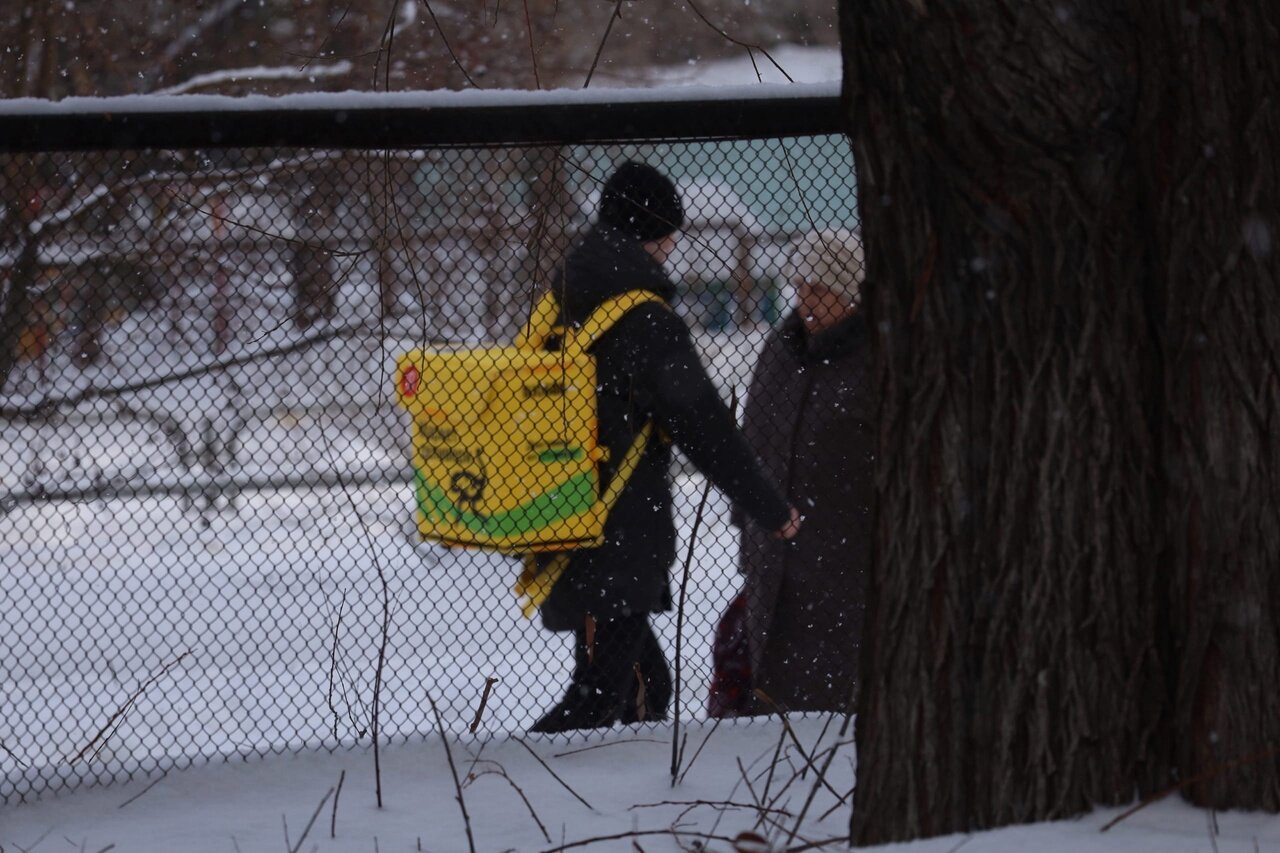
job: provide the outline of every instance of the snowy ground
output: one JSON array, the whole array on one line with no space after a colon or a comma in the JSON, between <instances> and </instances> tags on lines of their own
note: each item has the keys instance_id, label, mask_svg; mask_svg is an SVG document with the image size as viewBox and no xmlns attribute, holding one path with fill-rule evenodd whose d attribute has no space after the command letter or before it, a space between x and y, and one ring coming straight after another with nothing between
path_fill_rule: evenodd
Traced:
<instances>
[{"instance_id":1,"label":"snowy ground","mask_svg":"<svg viewBox=\"0 0 1280 853\"><path fill-rule=\"evenodd\" d=\"M813 773L798 774L805 762L788 739L770 775L770 764L784 734L778 721L690 726L681 784L670 786L671 727L611 730L605 738L561 737L528 740L532 752L515 739L487 736L450 738L452 760L463 783L464 821L441 738L433 736L382 751L383 808L376 807L373 760L370 751L302 755L173 772L157 781L84 791L0 810L0 845L4 850L157 853L173 851L368 851L468 851L468 821L476 851L583 849L618 851L734 850L731 840L746 831L765 835L782 851L800 813L805 815L790 849L826 841L825 849L842 849L850 812L839 800L852 786L853 753L836 720L811 716L793 722L804 751L825 766L828 749L837 748L821 785ZM1071 821L1009 828L970 836L952 836L881 849L904 853L1011 853L1015 851L1147 853L1242 853L1280 849L1280 817L1219 813L1214 828L1209 815L1171 799L1140 811L1104 833L1099 829L1120 812L1108 809ZM769 804L771 821L760 821L759 801ZM342 783L335 808L333 792Z\"/></svg>"},{"instance_id":2,"label":"snowy ground","mask_svg":"<svg viewBox=\"0 0 1280 853\"><path fill-rule=\"evenodd\" d=\"M567 679L567 641L520 617L510 590L517 564L498 556L452 553L413 542L404 530L410 511L407 487L245 495L238 515L218 517L207 530L170 500L48 505L7 516L0 544L1 645L6 649L0 673L0 738L13 754L0 753L0 782L15 775L38 794L59 779L144 768L189 757L351 744L367 727L382 617L378 568L387 576L392 610L381 719L384 734L411 737L433 728L425 697L435 698L451 731L471 724L486 677L499 679L484 722L485 731L521 730L555 699ZM715 506L694 561L682 659L699 709L704 699L713 622L736 586L733 537ZM69 761L127 704L131 709L92 761ZM657 621L669 653L674 649L675 621L667 617ZM180 661L129 704L138 687L179 657ZM694 482L686 482L684 506L696 499Z\"/></svg>"},{"instance_id":3,"label":"snowy ground","mask_svg":"<svg viewBox=\"0 0 1280 853\"><path fill-rule=\"evenodd\" d=\"M202 516L173 498L44 503L15 508L0 519L0 713L0 800L36 797L87 781L117 778L205 759L318 748L340 749L367 739L381 623L380 568L387 578L391 612L380 721L384 735L411 739L434 729L426 696L439 703L446 728L457 733L471 725L486 678L498 678L480 731L520 731L557 698L568 676L568 640L520 617L510 586L519 567L501 556L453 552L417 542L409 531L412 492L403 483L364 488L245 492L235 509ZM708 677L710 640L716 619L736 588L736 539L719 496L709 504L692 563L681 659L688 687L687 714L700 713ZM348 469L393 462L382 447L351 434L324 437L315 424L261 426L254 432L262 458L331 440L336 448L316 452ZM685 476L678 480L678 526L687 538L702 482ZM674 657L676 622L665 616L655 621L669 656Z\"/></svg>"}]
</instances>

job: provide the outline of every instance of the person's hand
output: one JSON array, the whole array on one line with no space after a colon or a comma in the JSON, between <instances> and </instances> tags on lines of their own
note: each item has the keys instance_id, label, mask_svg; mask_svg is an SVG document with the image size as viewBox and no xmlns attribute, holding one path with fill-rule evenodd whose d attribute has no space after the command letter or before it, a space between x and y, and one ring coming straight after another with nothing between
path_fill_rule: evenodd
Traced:
<instances>
[{"instance_id":1,"label":"person's hand","mask_svg":"<svg viewBox=\"0 0 1280 853\"><path fill-rule=\"evenodd\" d=\"M797 509L793 507L790 510L790 517L788 521L775 535L782 540L792 540L798 533L802 523L802 517Z\"/></svg>"}]
</instances>

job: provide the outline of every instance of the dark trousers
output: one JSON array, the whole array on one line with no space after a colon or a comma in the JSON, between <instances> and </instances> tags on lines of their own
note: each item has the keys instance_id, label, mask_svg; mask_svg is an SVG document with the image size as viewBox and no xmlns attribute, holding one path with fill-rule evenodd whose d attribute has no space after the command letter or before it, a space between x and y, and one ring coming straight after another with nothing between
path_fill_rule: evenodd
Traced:
<instances>
[{"instance_id":1,"label":"dark trousers","mask_svg":"<svg viewBox=\"0 0 1280 853\"><path fill-rule=\"evenodd\" d=\"M589 656L586 627L575 630L575 668L570 688L581 687L598 691L605 699L605 703L618 709L616 718L625 723L638 721L642 683L643 691L644 719L664 716L672 694L671 675L662 649L648 622L646 614L596 622L593 647Z\"/></svg>"},{"instance_id":2,"label":"dark trousers","mask_svg":"<svg viewBox=\"0 0 1280 853\"><path fill-rule=\"evenodd\" d=\"M536 724L533 730L549 732L609 726L619 721L627 723L664 718L672 695L671 675L662 649L648 622L648 615L633 615L596 622L590 645L586 625L575 630L575 666L570 684L563 699Z\"/></svg>"}]
</instances>

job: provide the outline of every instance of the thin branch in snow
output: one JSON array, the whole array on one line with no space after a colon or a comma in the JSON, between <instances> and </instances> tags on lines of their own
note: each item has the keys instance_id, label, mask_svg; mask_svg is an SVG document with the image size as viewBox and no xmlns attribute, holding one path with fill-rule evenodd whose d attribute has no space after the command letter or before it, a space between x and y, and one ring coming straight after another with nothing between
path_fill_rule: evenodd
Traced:
<instances>
[{"instance_id":1,"label":"thin branch in snow","mask_svg":"<svg viewBox=\"0 0 1280 853\"><path fill-rule=\"evenodd\" d=\"M469 774L467 785L486 775L496 775L504 779L516 792L520 797L548 844L553 843L546 827L522 789L515 782L503 767L495 762L490 761L485 763L492 765L491 769L484 770L477 774Z\"/></svg>"},{"instance_id":2,"label":"thin branch in snow","mask_svg":"<svg viewBox=\"0 0 1280 853\"><path fill-rule=\"evenodd\" d=\"M782 809L770 809L754 804L725 801L693 800L665 800L652 803L636 804L629 807L628 811L647 808L653 808L671 806L703 806L720 809L741 809L758 810L762 809L778 813L783 815L790 816L790 812Z\"/></svg>"},{"instance_id":3,"label":"thin branch in snow","mask_svg":"<svg viewBox=\"0 0 1280 853\"><path fill-rule=\"evenodd\" d=\"M75 755L67 759L72 764L91 752L91 758L96 756L105 745L106 740L114 733L138 699L151 687L189 656L190 652L184 651L181 655L164 665L135 691L118 710L112 714L104 725L92 739Z\"/></svg>"},{"instance_id":4,"label":"thin branch in snow","mask_svg":"<svg viewBox=\"0 0 1280 853\"><path fill-rule=\"evenodd\" d=\"M763 690L756 688L753 692L759 698L772 708L782 721L784 735L789 735L796 748L807 767L813 769L816 776L833 795L840 799L841 794L833 789L826 781L824 775L814 764L790 723L785 711L772 700Z\"/></svg>"},{"instance_id":5,"label":"thin branch in snow","mask_svg":"<svg viewBox=\"0 0 1280 853\"><path fill-rule=\"evenodd\" d=\"M303 831L296 844L288 848L290 853L299 853L304 842L314 823L330 796L334 794L335 789L330 787L320 801ZM286 825L286 842L288 837L287 824Z\"/></svg>"},{"instance_id":6,"label":"thin branch in snow","mask_svg":"<svg viewBox=\"0 0 1280 853\"><path fill-rule=\"evenodd\" d=\"M457 772L447 734L437 707L433 697L428 693L427 698L433 713L439 733L441 737L450 771L455 787L457 801L462 814L470 853L475 853L475 847L470 818L466 808L462 785Z\"/></svg>"},{"instance_id":7,"label":"thin branch in snow","mask_svg":"<svg viewBox=\"0 0 1280 853\"><path fill-rule=\"evenodd\" d=\"M685 837L707 841L721 841L731 843L735 841L734 837L719 835L684 829L672 828L653 830L637 830L609 835L599 836L566 843L556 847L547 849L542 853L560 853L567 850L584 847L592 846L618 840L655 836L673 837L677 839Z\"/></svg>"},{"instance_id":8,"label":"thin branch in snow","mask_svg":"<svg viewBox=\"0 0 1280 853\"><path fill-rule=\"evenodd\" d=\"M375 60L372 78L372 87L374 91L378 91L378 74L379 68L385 59L385 78L384 91L390 91L391 60L394 42L396 25L396 7L398 0L391 0L390 7L379 44L378 54Z\"/></svg>"},{"instance_id":9,"label":"thin branch in snow","mask_svg":"<svg viewBox=\"0 0 1280 853\"><path fill-rule=\"evenodd\" d=\"M336 817L340 795L345 778L345 769L343 769L340 774L334 795L331 814L331 839L336 838Z\"/></svg>"},{"instance_id":10,"label":"thin branch in snow","mask_svg":"<svg viewBox=\"0 0 1280 853\"><path fill-rule=\"evenodd\" d=\"M768 766L764 788L762 794L758 796L750 782L744 775L744 780L747 784L753 799L758 801L762 808L768 799L774 776L786 738L785 730L779 734L779 739L774 751L773 757ZM761 811L755 827L759 827L766 817L765 812ZM740 769L745 775L745 769Z\"/></svg>"},{"instance_id":11,"label":"thin branch in snow","mask_svg":"<svg viewBox=\"0 0 1280 853\"><path fill-rule=\"evenodd\" d=\"M181 83L154 91L154 95L178 95L201 89L228 83L275 80L289 80L312 81L319 77L340 77L349 74L353 67L351 61L341 60L331 65L319 66L305 70L288 67L257 66L234 69L222 69L197 75Z\"/></svg>"},{"instance_id":12,"label":"thin branch in snow","mask_svg":"<svg viewBox=\"0 0 1280 853\"><path fill-rule=\"evenodd\" d=\"M597 744L554 754L553 758L559 758L594 750L621 744L642 743L662 743L664 742L653 738L633 738L628 739Z\"/></svg>"},{"instance_id":13,"label":"thin branch in snow","mask_svg":"<svg viewBox=\"0 0 1280 853\"><path fill-rule=\"evenodd\" d=\"M761 797L756 794L754 787L751 782L747 769L742 763L740 758L735 758L735 762L739 772L740 780L745 784L755 806L759 810L765 808Z\"/></svg>"},{"instance_id":14,"label":"thin branch in snow","mask_svg":"<svg viewBox=\"0 0 1280 853\"><path fill-rule=\"evenodd\" d=\"M595 811L594 807L589 803L561 778L523 739L516 737L513 739L528 751L559 784L580 802L591 811Z\"/></svg>"},{"instance_id":15,"label":"thin branch in snow","mask_svg":"<svg viewBox=\"0 0 1280 853\"><path fill-rule=\"evenodd\" d=\"M153 781L136 794L120 804L117 808L122 809L134 802L150 791L167 777L168 772Z\"/></svg>"},{"instance_id":16,"label":"thin branch in snow","mask_svg":"<svg viewBox=\"0 0 1280 853\"><path fill-rule=\"evenodd\" d=\"M330 665L328 677L326 696L326 702L333 719L333 735L336 741L338 738L338 724L340 717L333 701L335 680L338 663L339 644L342 616L346 600L346 592L344 591L337 610L332 635L333 636L330 654Z\"/></svg>"},{"instance_id":17,"label":"thin branch in snow","mask_svg":"<svg viewBox=\"0 0 1280 853\"><path fill-rule=\"evenodd\" d=\"M383 805L380 744L380 725L381 695L391 620L389 587L383 565L368 527L363 518L348 485L339 473L338 480L341 492L351 506L352 512L364 535L369 554L374 564L381 589L382 615L378 653L375 670L370 725L374 759L376 803L380 809ZM326 436L323 449L335 473L340 469Z\"/></svg>"},{"instance_id":18,"label":"thin branch in snow","mask_svg":"<svg viewBox=\"0 0 1280 853\"><path fill-rule=\"evenodd\" d=\"M805 853L805 851L820 849L833 845L841 845L847 848L850 842L849 836L837 836L817 841L810 841L800 845L786 848L787 853Z\"/></svg>"},{"instance_id":19,"label":"thin branch in snow","mask_svg":"<svg viewBox=\"0 0 1280 853\"><path fill-rule=\"evenodd\" d=\"M711 488L711 483L709 479L705 484L699 501L690 535L688 547L682 570L677 610L677 625L675 643L675 670L673 702L673 728L670 785L675 788L680 775L680 763L683 756L683 745L679 742L682 699L682 672L681 659L684 618L688 583L693 557ZM732 386L730 409L732 418L736 421L737 411L737 387Z\"/></svg>"},{"instance_id":20,"label":"thin branch in snow","mask_svg":"<svg viewBox=\"0 0 1280 853\"><path fill-rule=\"evenodd\" d=\"M1272 748L1248 756L1219 764L1145 798L1116 817L1100 828L1099 832L1105 832L1137 812L1185 788L1208 780L1227 770L1250 765L1280 755L1280 748Z\"/></svg>"},{"instance_id":21,"label":"thin branch in snow","mask_svg":"<svg viewBox=\"0 0 1280 853\"><path fill-rule=\"evenodd\" d=\"M819 778L815 780L792 829L787 839L787 843L791 843L794 839L815 798L821 782L825 777L840 747L849 743L843 740L847 734L853 715L851 710L846 712L840 729L837 735L837 741L827 752L827 757L819 774ZM837 806L844 800L837 799Z\"/></svg>"},{"instance_id":22,"label":"thin branch in snow","mask_svg":"<svg viewBox=\"0 0 1280 853\"><path fill-rule=\"evenodd\" d=\"M2 739L0 739L0 751L7 755L18 764L21 769L29 769L30 765L24 761L6 745Z\"/></svg>"},{"instance_id":23,"label":"thin branch in snow","mask_svg":"<svg viewBox=\"0 0 1280 853\"><path fill-rule=\"evenodd\" d=\"M711 738L715 733L723 721L724 717L717 717L709 732L704 737L698 748L682 772L678 781L681 785L701 753Z\"/></svg>"}]
</instances>

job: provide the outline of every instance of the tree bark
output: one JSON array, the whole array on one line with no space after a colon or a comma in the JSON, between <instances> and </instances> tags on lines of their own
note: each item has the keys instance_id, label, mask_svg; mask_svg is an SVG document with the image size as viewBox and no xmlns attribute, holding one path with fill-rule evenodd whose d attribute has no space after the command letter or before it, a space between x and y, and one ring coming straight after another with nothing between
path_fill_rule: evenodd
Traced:
<instances>
[{"instance_id":1,"label":"tree bark","mask_svg":"<svg viewBox=\"0 0 1280 853\"><path fill-rule=\"evenodd\" d=\"M330 245L333 240L335 207L334 189L327 176L317 175L307 178L313 182L304 188L296 213L298 226L292 250L290 265L293 276L295 301L294 320L297 328L306 329L316 323L336 316L338 286L331 263Z\"/></svg>"},{"instance_id":2,"label":"tree bark","mask_svg":"<svg viewBox=\"0 0 1280 853\"><path fill-rule=\"evenodd\" d=\"M1280 8L1264 0L1229 4L1152 0L1143 11L1143 61L1151 81L1140 139L1149 231L1153 236L1153 276L1162 283L1167 412L1163 427L1168 487L1164 516L1175 580L1169 605L1174 642L1173 746L1180 778L1209 777L1186 792L1193 802L1218 808L1280 810L1280 758L1257 756L1280 747L1280 493L1280 446L1275 439L1280 412L1280 260L1275 246L1280 215L1280 104Z\"/></svg>"},{"instance_id":3,"label":"tree bark","mask_svg":"<svg viewBox=\"0 0 1280 853\"><path fill-rule=\"evenodd\" d=\"M0 155L0 211L4 211L4 226L13 238L13 260L7 269L0 267L0 393L7 386L10 375L18 360L21 334L30 318L31 297L39 272L39 239L31 226L38 214L39 184L37 157Z\"/></svg>"},{"instance_id":4,"label":"tree bark","mask_svg":"<svg viewBox=\"0 0 1280 853\"><path fill-rule=\"evenodd\" d=\"M847 0L842 7L846 81L868 268L867 309L877 334L880 422L875 547L857 723L859 779L851 833L864 845L1060 816L1133 798L1136 782L1161 772L1147 746L1155 735L1163 680L1157 644L1153 554L1160 541L1150 510L1160 482L1154 415L1144 388L1159 380L1158 350L1146 310L1144 241L1133 216L1138 196L1129 137L1137 100L1132 23L1113 3Z\"/></svg>"}]
</instances>

